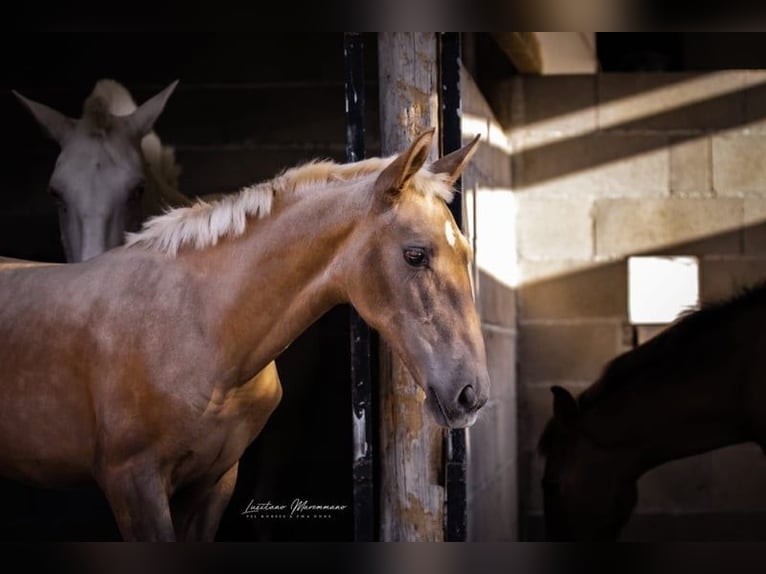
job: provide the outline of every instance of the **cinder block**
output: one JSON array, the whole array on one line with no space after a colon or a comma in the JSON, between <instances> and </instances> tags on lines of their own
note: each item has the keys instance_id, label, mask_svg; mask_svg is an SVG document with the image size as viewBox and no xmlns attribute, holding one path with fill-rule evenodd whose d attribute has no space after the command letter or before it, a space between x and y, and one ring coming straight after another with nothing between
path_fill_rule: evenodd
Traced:
<instances>
[{"instance_id":1,"label":"cinder block","mask_svg":"<svg viewBox=\"0 0 766 574\"><path fill-rule=\"evenodd\" d=\"M743 93L745 105L745 120L747 129L756 132L762 132L766 131L766 71L762 70L748 70L745 74L746 88Z\"/></svg>"},{"instance_id":2,"label":"cinder block","mask_svg":"<svg viewBox=\"0 0 766 574\"><path fill-rule=\"evenodd\" d=\"M502 479L515 488L518 440L517 431L517 414L515 401L493 397L480 413L476 423L467 430L470 447L468 473L468 488L473 491L481 489L491 482ZM511 467L512 477L500 476Z\"/></svg>"},{"instance_id":3,"label":"cinder block","mask_svg":"<svg viewBox=\"0 0 766 574\"><path fill-rule=\"evenodd\" d=\"M552 75L534 77L528 76L515 78L523 98L522 105L512 106L511 128L521 128L563 136L575 133L579 134L596 130L596 77L592 75Z\"/></svg>"},{"instance_id":4,"label":"cinder block","mask_svg":"<svg viewBox=\"0 0 766 574\"><path fill-rule=\"evenodd\" d=\"M508 144L503 142L488 141L483 136L481 142L471 161L483 176L478 183L487 187L510 186L512 180L511 175L511 159L508 153ZM492 136L495 140L504 137L493 129Z\"/></svg>"},{"instance_id":5,"label":"cinder block","mask_svg":"<svg viewBox=\"0 0 766 574\"><path fill-rule=\"evenodd\" d=\"M518 501L515 489L509 488L501 481L495 481L479 491L472 493L469 509L467 540L471 542L514 542L518 540Z\"/></svg>"},{"instance_id":6,"label":"cinder block","mask_svg":"<svg viewBox=\"0 0 766 574\"><path fill-rule=\"evenodd\" d=\"M660 512L677 513L705 512L711 510L712 476L712 462L711 453L704 453L699 455L669 462L650 471L641 477L638 483L639 496L636 511L640 513Z\"/></svg>"},{"instance_id":7,"label":"cinder block","mask_svg":"<svg viewBox=\"0 0 766 574\"><path fill-rule=\"evenodd\" d=\"M687 196L694 195L708 196L712 194L711 167L711 142L709 136L689 139L676 138L671 141L670 154L670 186L671 194Z\"/></svg>"},{"instance_id":8,"label":"cinder block","mask_svg":"<svg viewBox=\"0 0 766 574\"><path fill-rule=\"evenodd\" d=\"M478 284L478 305L480 310L482 322L507 327L516 330L516 293L514 289L497 279L489 273L480 270Z\"/></svg>"},{"instance_id":9,"label":"cinder block","mask_svg":"<svg viewBox=\"0 0 766 574\"><path fill-rule=\"evenodd\" d=\"M636 334L637 344L641 345L659 334L668 328L668 325L636 325Z\"/></svg>"},{"instance_id":10,"label":"cinder block","mask_svg":"<svg viewBox=\"0 0 766 574\"><path fill-rule=\"evenodd\" d=\"M522 197L517 200L517 219L519 250L521 257L528 260L563 259L589 259L593 252L593 245L591 211L591 203L584 199L565 199L551 200Z\"/></svg>"},{"instance_id":11,"label":"cinder block","mask_svg":"<svg viewBox=\"0 0 766 574\"><path fill-rule=\"evenodd\" d=\"M600 196L660 196L669 194L669 164L668 137L664 135L603 133L563 139L547 140L538 135L525 132L523 136L514 138L513 177L514 189L527 192L536 196L567 197Z\"/></svg>"},{"instance_id":12,"label":"cinder block","mask_svg":"<svg viewBox=\"0 0 766 574\"><path fill-rule=\"evenodd\" d=\"M709 303L724 300L741 293L744 288L752 286L766 279L766 257L744 257L733 259L703 259L700 268L700 298L703 303Z\"/></svg>"},{"instance_id":13,"label":"cinder block","mask_svg":"<svg viewBox=\"0 0 766 574\"><path fill-rule=\"evenodd\" d=\"M541 262L521 261L520 266L522 284L518 291L520 318L526 319L624 318L627 314L627 267L624 259L610 263L589 263L590 267L570 262Z\"/></svg>"},{"instance_id":14,"label":"cinder block","mask_svg":"<svg viewBox=\"0 0 766 574\"><path fill-rule=\"evenodd\" d=\"M746 194L766 194L766 164L763 160L766 155L766 134L758 134L739 132L730 133L714 136L712 140L712 153L713 185L714 189L719 196L738 196Z\"/></svg>"},{"instance_id":15,"label":"cinder block","mask_svg":"<svg viewBox=\"0 0 766 574\"><path fill-rule=\"evenodd\" d=\"M498 282L509 287L514 286L516 279L517 236L516 221L516 198L511 190L500 188L488 188L480 187L476 192L471 194L475 201L474 205L476 222L475 263L479 270L491 276Z\"/></svg>"},{"instance_id":16,"label":"cinder block","mask_svg":"<svg viewBox=\"0 0 766 574\"><path fill-rule=\"evenodd\" d=\"M760 198L746 197L744 201L744 253L750 255L766 255L766 198Z\"/></svg>"},{"instance_id":17,"label":"cinder block","mask_svg":"<svg viewBox=\"0 0 766 574\"><path fill-rule=\"evenodd\" d=\"M595 208L596 255L613 257L641 253L673 253L677 254L738 253L740 249L740 235L743 218L743 200L734 198L716 199L689 198L657 199L648 198L643 200L627 199L606 199L597 201Z\"/></svg>"},{"instance_id":18,"label":"cinder block","mask_svg":"<svg viewBox=\"0 0 766 574\"><path fill-rule=\"evenodd\" d=\"M331 148L296 150L288 148L264 149L250 148L214 149L177 147L175 152L182 169L179 184L181 190L186 194L191 196L238 191L241 187L274 177L282 170L318 157L324 157L343 162L345 158L345 152L339 148Z\"/></svg>"},{"instance_id":19,"label":"cinder block","mask_svg":"<svg viewBox=\"0 0 766 574\"><path fill-rule=\"evenodd\" d=\"M754 444L744 444L713 451L712 456L712 495L713 509L721 511L734 511L751 512L766 511L766 464L761 448Z\"/></svg>"},{"instance_id":20,"label":"cinder block","mask_svg":"<svg viewBox=\"0 0 766 574\"><path fill-rule=\"evenodd\" d=\"M484 328L483 333L489 373L492 387L491 392L493 400L516 401L516 337L514 332L495 328Z\"/></svg>"},{"instance_id":21,"label":"cinder block","mask_svg":"<svg viewBox=\"0 0 766 574\"><path fill-rule=\"evenodd\" d=\"M492 117L493 113L491 108L474 79L464 66L461 65L460 76L460 89L462 113L476 116L487 117Z\"/></svg>"},{"instance_id":22,"label":"cinder block","mask_svg":"<svg viewBox=\"0 0 766 574\"><path fill-rule=\"evenodd\" d=\"M744 118L744 108L742 90L745 83L745 74L739 71L722 71L711 73L619 73L598 75L599 128L615 130L695 130L722 129L741 124Z\"/></svg>"},{"instance_id":23,"label":"cinder block","mask_svg":"<svg viewBox=\"0 0 766 574\"><path fill-rule=\"evenodd\" d=\"M522 324L520 329L519 354L520 375L522 384L572 381L594 381L601 373L606 363L622 351L622 324L618 321L611 322L591 322L579 324Z\"/></svg>"},{"instance_id":24,"label":"cinder block","mask_svg":"<svg viewBox=\"0 0 766 574\"><path fill-rule=\"evenodd\" d=\"M468 436L470 452L470 459L467 471L467 486L473 491L484 488L495 475L504 461L499 460L499 449L498 444L500 423L499 416L498 401L493 397L482 409L475 424L468 431Z\"/></svg>"},{"instance_id":25,"label":"cinder block","mask_svg":"<svg viewBox=\"0 0 766 574\"><path fill-rule=\"evenodd\" d=\"M498 425L497 430L498 432L497 443L498 462L502 472L502 465L516 467L518 463L519 433L519 409L517 395L512 400L508 398L501 398L497 400ZM518 471L514 470L514 476L512 480L515 485L515 476Z\"/></svg>"},{"instance_id":26,"label":"cinder block","mask_svg":"<svg viewBox=\"0 0 766 574\"><path fill-rule=\"evenodd\" d=\"M281 87L274 84L262 87L239 87L212 89L204 86L184 85L183 81L160 118L157 132L164 141L179 146L198 146L248 144L283 144L292 145L296 142L307 145L327 146L331 144L342 146L345 140L345 125L342 105L344 88L339 84L321 84ZM376 114L367 112L366 125L377 133ZM368 108L372 108L377 100L377 94L369 94ZM312 105L305 105L308 100Z\"/></svg>"}]
</instances>

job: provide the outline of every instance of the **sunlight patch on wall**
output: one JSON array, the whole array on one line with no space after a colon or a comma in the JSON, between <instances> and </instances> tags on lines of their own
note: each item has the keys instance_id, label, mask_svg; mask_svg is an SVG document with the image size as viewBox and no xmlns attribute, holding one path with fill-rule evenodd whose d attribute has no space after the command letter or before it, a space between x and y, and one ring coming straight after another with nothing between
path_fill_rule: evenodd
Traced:
<instances>
[{"instance_id":1,"label":"sunlight patch on wall","mask_svg":"<svg viewBox=\"0 0 766 574\"><path fill-rule=\"evenodd\" d=\"M500 124L487 118L467 113L463 113L461 117L462 133L463 139L470 139L479 133L481 136L480 142L496 148L505 153L510 154L512 150L509 138L508 137Z\"/></svg>"},{"instance_id":2,"label":"sunlight patch on wall","mask_svg":"<svg viewBox=\"0 0 766 574\"><path fill-rule=\"evenodd\" d=\"M644 89L630 96L598 102L598 125L594 127L593 122L589 120L593 113L593 107L571 112L521 126L525 133L534 132L534 137L519 138L514 142L517 152L526 151L545 146L565 138L570 138L593 134L599 130L617 130L623 125L657 115L664 115L679 109L752 88L759 83L753 80L748 81L748 75L737 71L719 71L693 77L680 81L674 81L669 77L667 85L651 89Z\"/></svg>"},{"instance_id":3,"label":"sunlight patch on wall","mask_svg":"<svg viewBox=\"0 0 766 574\"><path fill-rule=\"evenodd\" d=\"M500 283L511 288L518 286L518 268L516 238L516 202L513 193L508 188L495 188L479 187L475 193L475 215L478 222L475 239L476 247L476 264L481 271L491 276Z\"/></svg>"},{"instance_id":4,"label":"sunlight patch on wall","mask_svg":"<svg viewBox=\"0 0 766 574\"><path fill-rule=\"evenodd\" d=\"M689 256L635 256L628 258L628 278L629 320L631 324L665 324L673 322L680 314L699 306L699 283L698 258Z\"/></svg>"}]
</instances>

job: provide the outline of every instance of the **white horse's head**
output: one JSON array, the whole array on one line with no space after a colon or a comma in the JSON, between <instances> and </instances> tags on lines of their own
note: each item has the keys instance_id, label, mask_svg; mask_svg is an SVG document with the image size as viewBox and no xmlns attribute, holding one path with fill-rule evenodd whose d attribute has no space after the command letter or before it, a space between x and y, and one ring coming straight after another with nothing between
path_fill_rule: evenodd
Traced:
<instances>
[{"instance_id":1,"label":"white horse's head","mask_svg":"<svg viewBox=\"0 0 766 574\"><path fill-rule=\"evenodd\" d=\"M67 260L71 262L83 261L123 243L125 232L137 229L144 218L141 207L146 165L141 145L143 140L152 130L177 82L173 83L137 108L125 87L111 80L100 80L86 100L81 119L73 119L43 104L35 102L14 91L14 93L30 111L37 121L59 145L61 150L49 183L49 191L57 202L62 240Z\"/></svg>"}]
</instances>

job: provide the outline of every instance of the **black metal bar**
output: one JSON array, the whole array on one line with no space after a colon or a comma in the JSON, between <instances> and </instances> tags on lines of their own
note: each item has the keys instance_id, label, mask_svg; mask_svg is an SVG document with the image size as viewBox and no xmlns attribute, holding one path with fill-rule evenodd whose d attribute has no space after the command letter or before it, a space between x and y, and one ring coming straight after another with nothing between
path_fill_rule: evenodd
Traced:
<instances>
[{"instance_id":1,"label":"black metal bar","mask_svg":"<svg viewBox=\"0 0 766 574\"><path fill-rule=\"evenodd\" d=\"M440 78L441 154L446 154L460 148L462 144L460 78L460 34L455 32L439 34ZM446 492L445 525L445 541L465 541L467 533L467 448L466 433L464 429L454 429L445 435L445 488ZM459 228L463 226L462 207L462 194L458 192L449 207ZM461 180L454 185L457 191L461 191Z\"/></svg>"},{"instance_id":2,"label":"black metal bar","mask_svg":"<svg viewBox=\"0 0 766 574\"><path fill-rule=\"evenodd\" d=\"M444 155L461 147L462 142L461 119L460 70L461 65L460 46L460 33L440 33L440 74L441 78L440 87L441 139L441 155ZM462 229L462 200L459 192L449 206L458 227ZM461 191L461 180L455 183L456 190Z\"/></svg>"},{"instance_id":3,"label":"black metal bar","mask_svg":"<svg viewBox=\"0 0 766 574\"><path fill-rule=\"evenodd\" d=\"M373 470L372 397L373 384L371 363L372 359L371 330L354 309L350 307L351 369L352 391L353 455L353 487L354 541L375 541L375 507ZM365 155L365 127L364 120L365 106L364 83L364 39L362 33L344 33L344 49L346 124L346 155L349 162L362 160Z\"/></svg>"}]
</instances>

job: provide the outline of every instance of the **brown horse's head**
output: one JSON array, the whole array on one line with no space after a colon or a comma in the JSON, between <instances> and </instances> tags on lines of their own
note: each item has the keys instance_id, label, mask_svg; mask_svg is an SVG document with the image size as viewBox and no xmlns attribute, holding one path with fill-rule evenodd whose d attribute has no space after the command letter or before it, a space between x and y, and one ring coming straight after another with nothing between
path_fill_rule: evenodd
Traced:
<instances>
[{"instance_id":1,"label":"brown horse's head","mask_svg":"<svg viewBox=\"0 0 766 574\"><path fill-rule=\"evenodd\" d=\"M429 130L416 139L410 147L387 165L372 182L368 217L358 228L358 247L352 255L355 260L347 288L350 300L365 320L380 332L401 358L416 381L426 393L426 403L437 422L448 427L466 427L475 421L477 412L488 399L489 381L480 323L473 298L469 268L471 253L468 243L457 226L447 205L452 187L475 149L478 138L463 148L425 167L434 132Z\"/></svg>"},{"instance_id":2,"label":"brown horse's head","mask_svg":"<svg viewBox=\"0 0 766 574\"><path fill-rule=\"evenodd\" d=\"M548 423L539 442L539 450L546 459L542 483L546 534L547 540L558 541L616 540L631 514L637 499L637 490L635 481L625 469L626 453L615 447L607 448L596 444L583 432L582 417L576 400L565 388L552 386L554 416Z\"/></svg>"}]
</instances>

